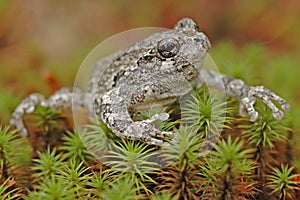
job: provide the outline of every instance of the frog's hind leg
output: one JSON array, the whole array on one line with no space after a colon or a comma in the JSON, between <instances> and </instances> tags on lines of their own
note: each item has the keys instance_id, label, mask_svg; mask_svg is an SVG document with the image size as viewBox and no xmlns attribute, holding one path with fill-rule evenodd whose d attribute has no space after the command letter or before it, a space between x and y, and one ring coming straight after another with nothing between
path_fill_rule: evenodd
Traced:
<instances>
[{"instance_id":1,"label":"frog's hind leg","mask_svg":"<svg viewBox=\"0 0 300 200\"><path fill-rule=\"evenodd\" d=\"M81 94L79 90L80 89L66 88L62 88L49 97L47 101L45 98L42 94L38 93L34 93L25 98L17 107L13 113L10 122L10 124L15 125L20 132L19 133L22 137L26 137L27 135L28 134L23 122L23 116L28 113L32 113L35 109L37 105L48 106L52 109L55 110L70 108L72 107L72 100L74 96L76 100L81 98Z\"/></svg>"}]
</instances>

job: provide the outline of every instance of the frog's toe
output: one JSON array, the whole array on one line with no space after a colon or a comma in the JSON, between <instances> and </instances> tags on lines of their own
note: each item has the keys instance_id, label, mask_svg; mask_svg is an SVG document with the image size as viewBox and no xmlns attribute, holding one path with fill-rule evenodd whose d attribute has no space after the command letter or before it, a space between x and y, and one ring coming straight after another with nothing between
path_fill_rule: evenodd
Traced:
<instances>
[{"instance_id":1,"label":"frog's toe","mask_svg":"<svg viewBox=\"0 0 300 200\"><path fill-rule=\"evenodd\" d=\"M167 113L160 113L162 114L158 114L158 119L162 120L163 121L167 120L169 118L169 114Z\"/></svg>"},{"instance_id":2,"label":"frog's toe","mask_svg":"<svg viewBox=\"0 0 300 200\"><path fill-rule=\"evenodd\" d=\"M174 135L174 133L170 132L161 132L161 134L157 137L168 139L173 137Z\"/></svg>"},{"instance_id":3,"label":"frog's toe","mask_svg":"<svg viewBox=\"0 0 300 200\"><path fill-rule=\"evenodd\" d=\"M287 103L285 102L281 104L281 108L286 112L290 111L290 105Z\"/></svg>"},{"instance_id":4,"label":"frog's toe","mask_svg":"<svg viewBox=\"0 0 300 200\"><path fill-rule=\"evenodd\" d=\"M150 137L150 136L140 139L148 144L159 146L163 146L165 142L163 140Z\"/></svg>"},{"instance_id":5,"label":"frog's toe","mask_svg":"<svg viewBox=\"0 0 300 200\"><path fill-rule=\"evenodd\" d=\"M170 132L161 131L157 129L153 128L152 132L150 134L151 137L156 138L165 139L169 139L173 137L174 135L174 133Z\"/></svg>"},{"instance_id":6,"label":"frog's toe","mask_svg":"<svg viewBox=\"0 0 300 200\"><path fill-rule=\"evenodd\" d=\"M159 113L161 114L156 114L151 117L150 119L144 120L144 122L149 123L156 122L154 121L160 120L165 121L169 118L169 114L167 113Z\"/></svg>"},{"instance_id":7,"label":"frog's toe","mask_svg":"<svg viewBox=\"0 0 300 200\"><path fill-rule=\"evenodd\" d=\"M255 121L258 117L258 113L255 109L253 105L255 101L255 99L247 97L246 97L242 99L241 102L242 105L240 106L242 107L246 110L250 117L251 122L252 121Z\"/></svg>"},{"instance_id":8,"label":"frog's toe","mask_svg":"<svg viewBox=\"0 0 300 200\"><path fill-rule=\"evenodd\" d=\"M258 116L258 112L254 110L253 111L249 113L250 117L250 121L252 121L252 122L257 120Z\"/></svg>"},{"instance_id":9,"label":"frog's toe","mask_svg":"<svg viewBox=\"0 0 300 200\"><path fill-rule=\"evenodd\" d=\"M283 118L284 114L282 111L278 110L277 110L272 113L274 118L278 120L281 120Z\"/></svg>"}]
</instances>

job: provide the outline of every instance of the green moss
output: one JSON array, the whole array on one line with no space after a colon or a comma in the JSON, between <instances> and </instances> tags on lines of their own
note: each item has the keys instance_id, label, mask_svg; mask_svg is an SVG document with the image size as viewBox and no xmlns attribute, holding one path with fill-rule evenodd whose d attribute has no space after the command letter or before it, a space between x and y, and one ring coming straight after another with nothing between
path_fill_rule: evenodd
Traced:
<instances>
[{"instance_id":1,"label":"green moss","mask_svg":"<svg viewBox=\"0 0 300 200\"><path fill-rule=\"evenodd\" d=\"M29 143L24 139L19 139L14 131L10 132L9 127L2 127L0 137L1 163L2 177L7 178L0 187L0 192L5 195L9 195L13 200L14 195L21 196L26 199L82 199L86 198L93 199L210 199L217 198L221 199L242 198L246 199L286 197L294 197L294 191L299 189L293 180L298 177L299 166L299 133L299 100L297 91L300 91L297 75L300 71L296 64L299 60L296 55L270 53L261 45L252 43L242 48L236 46L230 42L222 42L212 48L211 55L221 72L244 80L250 84L263 84L288 100L292 106L292 111L286 115L284 121L277 121L272 118L270 110L261 103L254 105L261 114L257 122L250 122L248 118L242 118L237 114L238 104L237 100L227 99L227 104L212 100L205 88L197 89L192 99L185 101L185 108L179 112L172 108L166 110L172 116L168 122L157 121L153 125L162 130L172 131L177 134L175 146L168 146L159 152L159 148L136 141L124 140L117 137L100 121L96 121L81 131L74 131L60 132L61 142L45 144L39 143L33 144L41 146L38 155L31 159ZM62 120L60 113L50 111L45 108L39 108L33 115L35 123L29 127L42 129L42 133L57 132L58 120ZM1 91L0 108L4 113L9 113L18 100L8 93ZM222 130L219 140L216 144L210 142L215 140L206 140L209 132L218 129ZM109 151L103 162L95 159L89 150L98 151ZM136 118L148 118L161 110L154 107ZM167 165L158 166L153 158L165 161ZM280 167L281 163L296 164L295 168L285 167ZM7 186L7 182L15 177L16 184ZM25 170L20 174L18 166L23 165ZM288 183L282 186L282 181L288 179ZM17 155L22 155L27 158L22 160ZM209 112L213 107L217 112ZM180 126L180 122L185 122L185 126ZM219 131L214 136L218 139ZM21 181L22 176L28 181ZM3 113L2 118L8 118ZM86 150L86 144L91 148ZM212 118L218 119L212 122Z\"/></svg>"}]
</instances>

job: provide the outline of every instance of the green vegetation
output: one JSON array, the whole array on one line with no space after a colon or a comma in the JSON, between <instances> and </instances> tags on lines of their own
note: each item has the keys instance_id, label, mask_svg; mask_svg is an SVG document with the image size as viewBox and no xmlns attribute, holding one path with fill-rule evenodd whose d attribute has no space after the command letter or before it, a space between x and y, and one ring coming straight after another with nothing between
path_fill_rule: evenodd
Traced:
<instances>
[{"instance_id":1,"label":"green vegetation","mask_svg":"<svg viewBox=\"0 0 300 200\"><path fill-rule=\"evenodd\" d=\"M300 199L300 112L299 55L300 19L299 4L297 0L286 3L271 0L237 1L174 1L136 1L134 5L129 1L114 1L108 0L84 2L80 1L20 1L0 0L0 170L0 199L51 200L89 199L112 200L142 199L157 200L188 200L192 199L217 200L241 199L296 200ZM34 113L24 116L24 121L29 133L27 138L20 138L16 129L7 125L12 112L25 96L33 92L40 92L47 97L62 86L72 86L75 76L80 64L95 45L109 36L129 28L145 26L157 26L171 28L177 20L184 16L191 17L197 21L200 29L208 35L212 44L210 54L221 73L245 80L250 85L264 85L287 100L291 106L291 111L287 113L282 121L274 120L269 110L259 101L255 105L261 115L255 123L238 115L238 103L236 99L227 98L226 103L217 101L208 93L205 87L198 88L192 98L186 100L185 107L178 111L177 104L165 109L172 118L166 122L156 121L152 124L159 129L176 133L176 142L162 149L136 141L124 140L117 137L110 131L102 121L94 121L83 130L74 130L68 114L50 110L46 107L39 106ZM147 118L163 110L155 107L136 115L136 119Z\"/></svg>"},{"instance_id":2,"label":"green vegetation","mask_svg":"<svg viewBox=\"0 0 300 200\"><path fill-rule=\"evenodd\" d=\"M115 200L124 199L219 199L297 199L300 194L296 192L300 189L299 158L296 154L300 149L294 148L294 144L300 139L295 133L299 124L297 114L300 109L292 104L292 110L282 122L273 119L270 109L260 102L255 103L260 115L256 122L252 122L247 118L241 118L238 114L238 102L234 99L228 99L223 102L210 95L206 87L199 87L191 97L183 100L184 105L179 116L176 104L162 111L161 108L155 107L133 116L139 119L148 118L157 112L168 112L172 117L167 122L157 121L152 124L162 130L176 132L176 142L162 149L136 141L124 140L117 137L100 121L95 121L84 130L80 131L74 131L68 127L67 118L59 112L40 106L32 114L25 116L25 121L29 130L29 137L24 139L19 138L17 132L10 127L4 126L0 127L1 178L0 193L2 199L102 199ZM243 54L249 56L249 61L253 62L254 68L247 67L247 78L239 65L242 61L238 59L233 63L224 66L225 73L233 74L237 77L244 78L250 83L255 77L259 77L270 89L278 90L276 86L278 73L286 76L287 71L281 72L282 65L293 64L284 62L287 57L277 58L275 69L276 73L272 70L269 76L262 76L255 71L255 66L263 65L268 67L276 61L268 62L268 58L260 54L266 54L262 47L253 44L246 47L243 51L238 53L230 43L223 43L215 50L220 52L232 49L226 54ZM294 89L293 80L293 75L287 83ZM223 62L224 57L216 57L216 63ZM293 94L287 91L283 94L279 95L287 95L290 99ZM104 157L99 159L102 151ZM221 134L217 130L222 130Z\"/></svg>"},{"instance_id":3,"label":"green vegetation","mask_svg":"<svg viewBox=\"0 0 300 200\"><path fill-rule=\"evenodd\" d=\"M292 173L293 169L293 167L292 167L281 165L281 168L274 168L272 173L269 177L269 182L270 186L273 190L274 193L278 191L280 200L288 199L292 199L294 195L292 195L295 190L299 190L299 174L294 174Z\"/></svg>"}]
</instances>

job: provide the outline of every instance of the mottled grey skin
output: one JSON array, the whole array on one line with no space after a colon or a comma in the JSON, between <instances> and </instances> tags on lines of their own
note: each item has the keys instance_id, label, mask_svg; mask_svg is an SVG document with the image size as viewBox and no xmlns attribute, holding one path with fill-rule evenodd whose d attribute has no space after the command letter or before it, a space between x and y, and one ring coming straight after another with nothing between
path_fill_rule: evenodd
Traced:
<instances>
[{"instance_id":1,"label":"mottled grey skin","mask_svg":"<svg viewBox=\"0 0 300 200\"><path fill-rule=\"evenodd\" d=\"M146 107L152 103L167 104L173 101L179 96L187 94L195 83L204 82L209 86L224 90L226 94L238 98L240 102L240 114L244 115L248 113L252 121L257 120L258 114L253 107L256 97L260 99L272 109L273 115L276 119L282 119L284 113L276 107L272 102L272 100L278 101L284 111L289 111L289 105L281 98L262 86L253 87L247 85L241 80L232 78L209 70L200 69L207 52L210 48L210 42L204 33L198 31L197 26L193 20L185 18L178 22L174 28L165 32L157 33L151 36L129 48L118 52L99 61L94 69L86 92L82 94L79 90L73 90L69 88L64 88L55 93L47 100L40 94L33 94L23 100L12 115L11 124L16 125L22 136L26 136L27 132L22 121L22 116L26 113L32 112L37 104L47 105L54 109L61 109L72 106L71 99L74 94L77 105L84 107L89 111L89 115L93 117L100 117L115 134L120 137L130 139L138 139L150 144L159 145L164 145L166 139L171 139L174 133L168 132L163 132L153 127L151 123L156 120L165 120L169 117L167 113L157 114L147 120L141 121L133 121L129 114L129 109L138 109ZM105 68L105 72L100 70Z\"/></svg>"}]
</instances>

